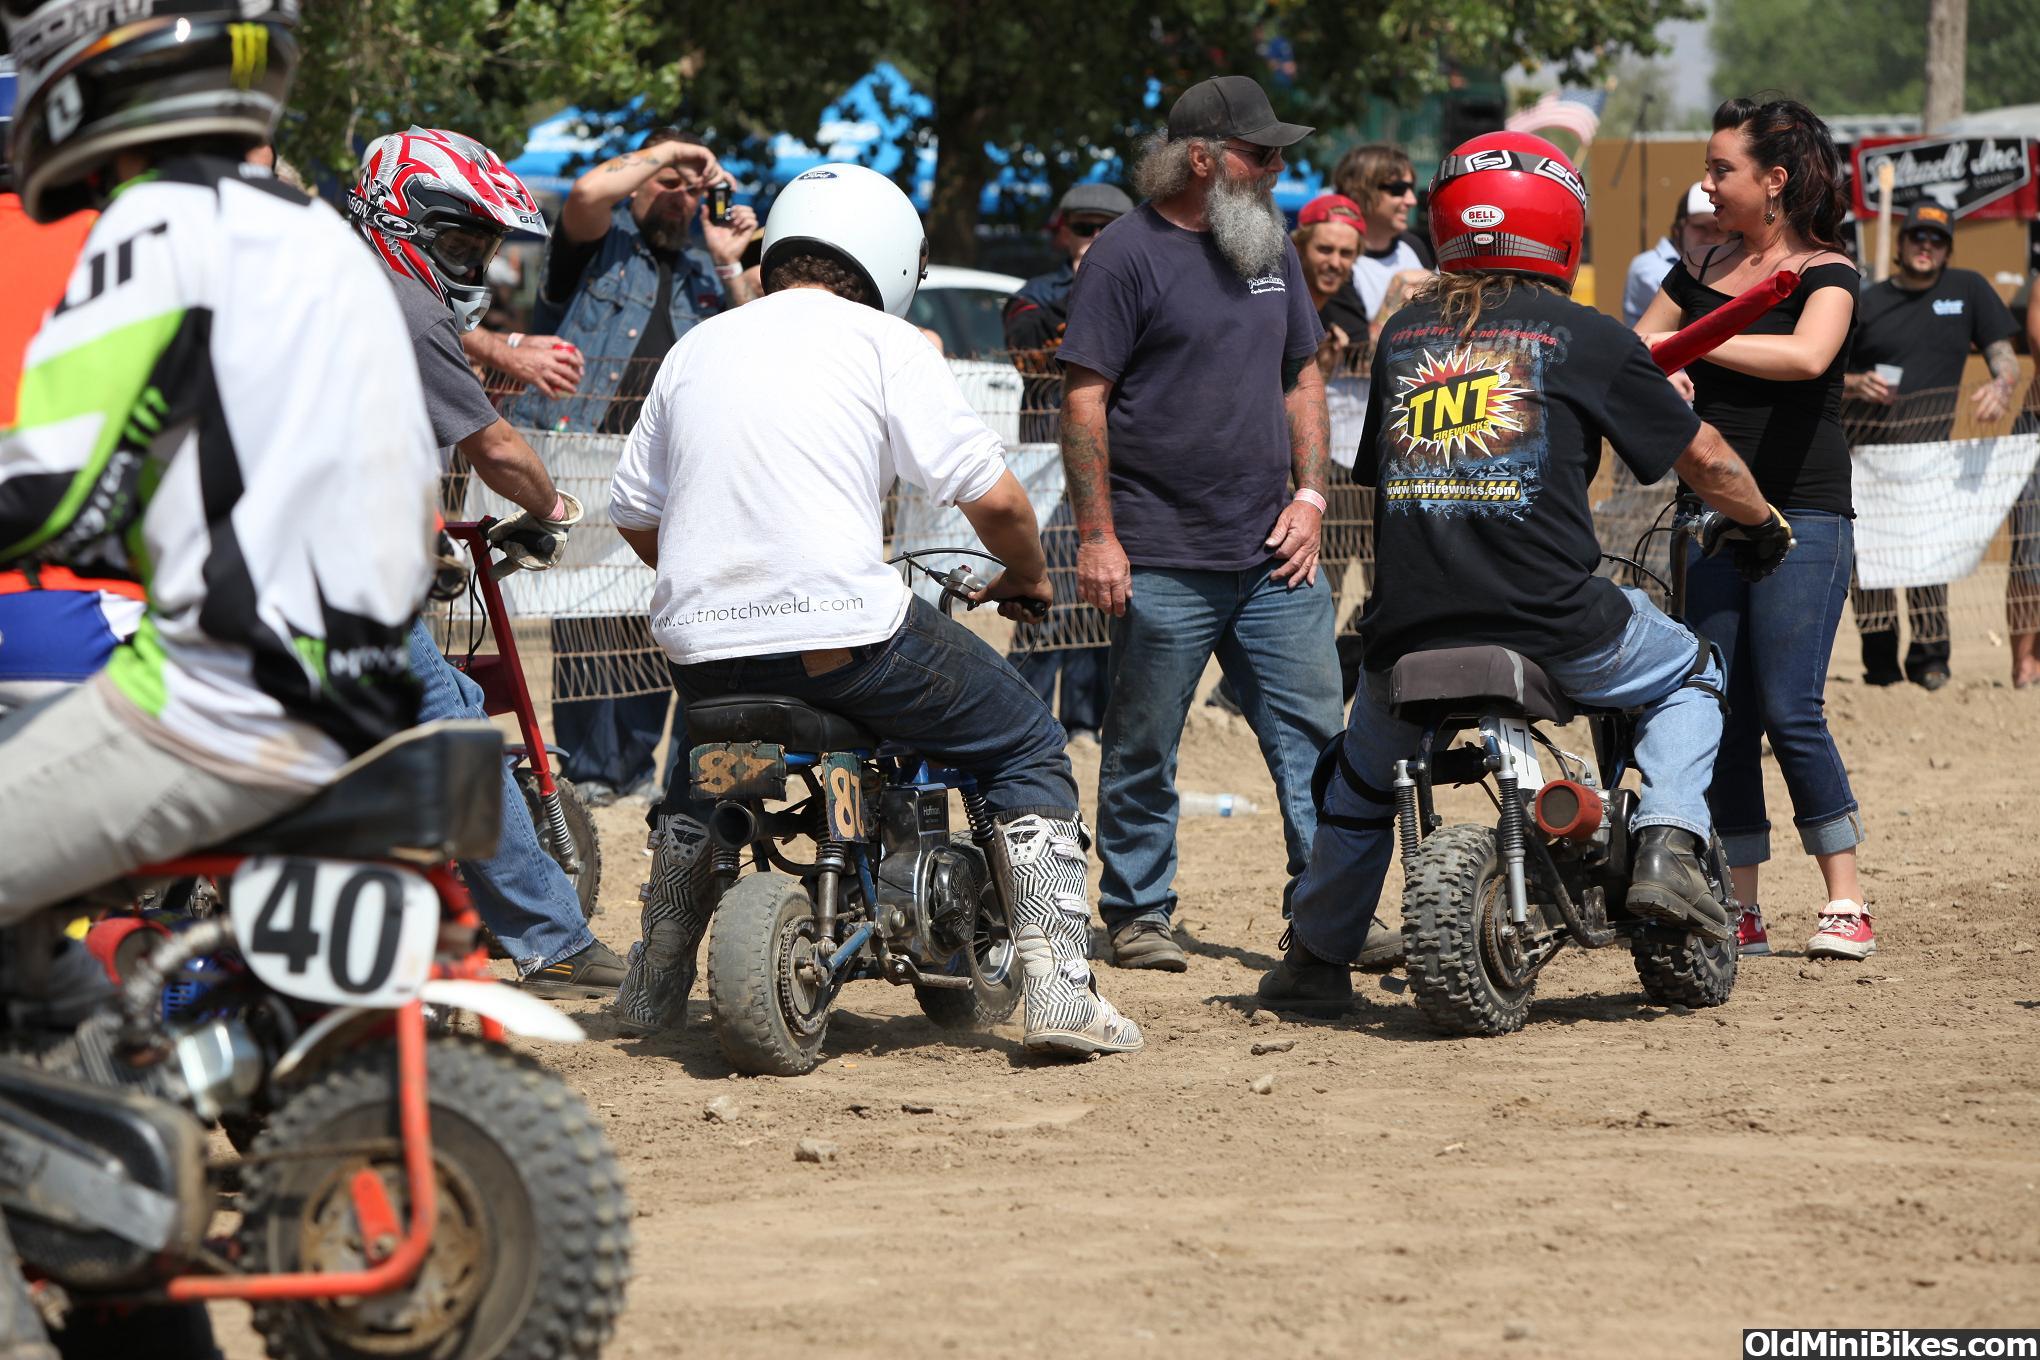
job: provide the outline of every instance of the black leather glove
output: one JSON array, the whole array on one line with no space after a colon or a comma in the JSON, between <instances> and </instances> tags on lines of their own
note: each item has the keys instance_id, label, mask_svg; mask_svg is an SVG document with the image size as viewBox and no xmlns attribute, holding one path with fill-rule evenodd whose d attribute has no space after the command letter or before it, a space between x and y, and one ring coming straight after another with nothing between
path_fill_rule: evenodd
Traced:
<instances>
[{"instance_id":1,"label":"black leather glove","mask_svg":"<svg viewBox=\"0 0 2040 1360\"><path fill-rule=\"evenodd\" d=\"M562 492L560 496L564 509L560 520L548 520L521 509L491 525L487 536L490 543L502 549L506 558L519 570L546 570L557 564L564 551L570 527L582 519L582 505L573 495Z\"/></svg>"},{"instance_id":2,"label":"black leather glove","mask_svg":"<svg viewBox=\"0 0 2040 1360\"><path fill-rule=\"evenodd\" d=\"M1752 526L1739 525L1720 512L1710 509L1703 514L1698 536L1703 555L1712 557L1725 545L1731 548L1738 573L1747 582L1759 582L1777 569L1796 542L1789 524L1777 508L1767 504L1768 518L1762 523Z\"/></svg>"}]
</instances>

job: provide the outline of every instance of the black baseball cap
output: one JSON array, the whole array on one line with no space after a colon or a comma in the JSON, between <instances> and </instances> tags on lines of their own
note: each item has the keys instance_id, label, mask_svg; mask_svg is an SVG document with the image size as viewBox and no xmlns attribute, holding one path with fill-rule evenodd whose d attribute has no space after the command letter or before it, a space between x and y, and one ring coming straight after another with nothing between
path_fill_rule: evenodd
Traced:
<instances>
[{"instance_id":1,"label":"black baseball cap","mask_svg":"<svg viewBox=\"0 0 2040 1360\"><path fill-rule=\"evenodd\" d=\"M1186 90L1175 102L1168 115L1167 134L1170 141L1188 138L1235 138L1264 147L1287 147L1310 135L1315 128L1278 121L1266 93L1257 82L1248 76L1228 75L1204 80Z\"/></svg>"},{"instance_id":2,"label":"black baseball cap","mask_svg":"<svg viewBox=\"0 0 2040 1360\"><path fill-rule=\"evenodd\" d=\"M1952 243L1952 213L1937 204L1924 201L1916 201L1907 213L1900 230L1900 236L1915 229L1939 232Z\"/></svg>"}]
</instances>

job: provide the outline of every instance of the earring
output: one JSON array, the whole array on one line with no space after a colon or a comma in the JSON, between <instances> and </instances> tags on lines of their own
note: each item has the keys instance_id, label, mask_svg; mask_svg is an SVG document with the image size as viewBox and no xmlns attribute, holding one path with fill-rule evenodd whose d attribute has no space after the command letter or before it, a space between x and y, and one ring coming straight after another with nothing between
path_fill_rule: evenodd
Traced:
<instances>
[{"instance_id":1,"label":"earring","mask_svg":"<svg viewBox=\"0 0 2040 1360\"><path fill-rule=\"evenodd\" d=\"M1775 208L1775 199L1768 199L1764 220L1767 225L1775 223L1777 215Z\"/></svg>"}]
</instances>

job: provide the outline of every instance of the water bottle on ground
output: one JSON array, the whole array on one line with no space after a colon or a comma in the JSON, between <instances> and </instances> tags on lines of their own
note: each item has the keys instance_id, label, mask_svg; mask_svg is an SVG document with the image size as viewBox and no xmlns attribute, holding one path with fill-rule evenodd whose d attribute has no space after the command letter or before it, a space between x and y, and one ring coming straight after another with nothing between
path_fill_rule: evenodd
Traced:
<instances>
[{"instance_id":1,"label":"water bottle on ground","mask_svg":"<svg viewBox=\"0 0 2040 1360\"><path fill-rule=\"evenodd\" d=\"M1202 816L1235 817L1259 813L1261 809L1257 803L1246 797L1229 793L1216 793L1188 791L1179 794L1182 816Z\"/></svg>"}]
</instances>

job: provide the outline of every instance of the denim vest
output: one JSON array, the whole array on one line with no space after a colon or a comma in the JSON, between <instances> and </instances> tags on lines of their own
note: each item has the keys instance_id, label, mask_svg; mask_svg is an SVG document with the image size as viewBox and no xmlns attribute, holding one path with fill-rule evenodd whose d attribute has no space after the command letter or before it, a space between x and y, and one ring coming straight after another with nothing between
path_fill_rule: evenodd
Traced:
<instances>
[{"instance_id":1,"label":"denim vest","mask_svg":"<svg viewBox=\"0 0 2040 1360\"><path fill-rule=\"evenodd\" d=\"M535 333L550 332L578 347L587 362L583 382L574 395L553 401L531 391L510 402L505 413L512 424L549 430L593 431L600 423L649 317L658 292L658 263L630 212L628 200L614 206L611 227L585 268L563 315L541 295L534 320ZM672 276L670 312L676 340L702 319L724 310L727 293L706 250L692 245L682 251Z\"/></svg>"}]
</instances>

